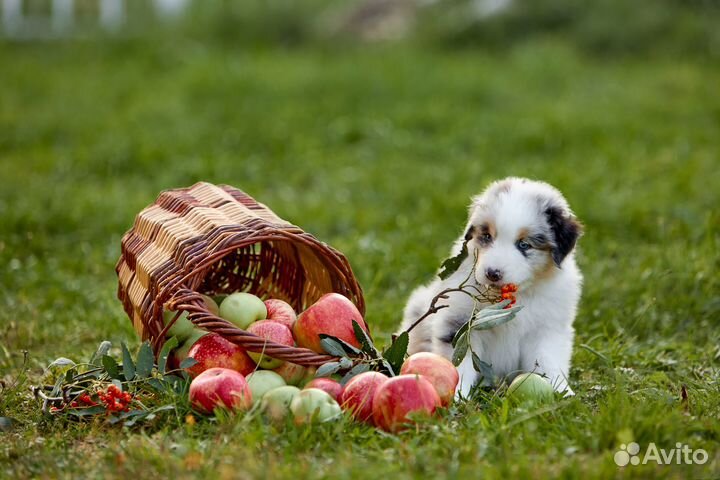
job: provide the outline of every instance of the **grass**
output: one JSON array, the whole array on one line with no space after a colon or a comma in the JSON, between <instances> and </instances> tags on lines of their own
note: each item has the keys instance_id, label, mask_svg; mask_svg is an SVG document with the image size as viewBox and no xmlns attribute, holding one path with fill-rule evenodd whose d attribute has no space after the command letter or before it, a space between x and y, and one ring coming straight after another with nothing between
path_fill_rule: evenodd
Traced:
<instances>
[{"instance_id":1,"label":"grass","mask_svg":"<svg viewBox=\"0 0 720 480\"><path fill-rule=\"evenodd\" d=\"M595 60L555 42L522 46L498 55L472 51L442 53L405 47L335 50L255 51L163 40L154 42L0 45L0 305L0 375L7 385L0 393L0 415L15 418L15 428L0 434L0 477L126 478L145 477L271 478L550 477L585 478L630 477L708 478L720 475L720 338L718 168L720 105L718 64L674 58ZM386 340L396 327L410 288L430 278L463 224L468 199L490 181L509 174L541 178L561 188L586 226L578 258L586 280L579 316L572 377L577 396L545 409L513 408L500 400L481 407L463 403L446 417L395 437L344 421L311 429L276 429L255 418L231 418L189 426L175 419L143 429L124 429L99 423L79 424L44 418L28 390L55 357L88 358L100 341L139 343L115 296L115 267L122 233L160 190L205 180L236 185L347 255L365 291L374 338ZM707 450L711 459L704 465L645 465L618 469L612 458L619 445L632 440L670 450L678 442ZM29 352L28 369L23 375L23 349ZM687 387L688 402L681 401L681 386Z\"/></svg>"}]
</instances>

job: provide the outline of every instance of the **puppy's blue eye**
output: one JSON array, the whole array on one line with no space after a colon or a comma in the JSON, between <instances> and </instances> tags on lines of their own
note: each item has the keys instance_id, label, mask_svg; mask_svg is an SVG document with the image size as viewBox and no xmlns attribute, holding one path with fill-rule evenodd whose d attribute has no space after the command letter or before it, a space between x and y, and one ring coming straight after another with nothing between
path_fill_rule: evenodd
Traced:
<instances>
[{"instance_id":1,"label":"puppy's blue eye","mask_svg":"<svg viewBox=\"0 0 720 480\"><path fill-rule=\"evenodd\" d=\"M482 243L489 243L492 241L492 237L490 234L486 233L481 235L480 236L479 238Z\"/></svg>"},{"instance_id":2,"label":"puppy's blue eye","mask_svg":"<svg viewBox=\"0 0 720 480\"><path fill-rule=\"evenodd\" d=\"M531 246L528 242L521 240L519 241L518 241L516 245L519 250L523 252L528 250L532 247Z\"/></svg>"}]
</instances>

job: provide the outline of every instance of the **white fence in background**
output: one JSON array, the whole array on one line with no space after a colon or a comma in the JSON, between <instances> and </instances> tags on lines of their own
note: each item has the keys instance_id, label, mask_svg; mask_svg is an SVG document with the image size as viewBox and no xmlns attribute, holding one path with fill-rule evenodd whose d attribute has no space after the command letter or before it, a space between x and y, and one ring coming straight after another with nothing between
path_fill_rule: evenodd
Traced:
<instances>
[{"instance_id":1,"label":"white fence in background","mask_svg":"<svg viewBox=\"0 0 720 480\"><path fill-rule=\"evenodd\" d=\"M1 9L0 14L2 18L1 27L1 34L7 37L28 39L61 37L73 34L76 26L77 8L75 0L47 0L49 8L47 14L27 14L23 0L0 0ZM117 31L127 22L127 4L125 0L97 0L97 24L102 28L109 31ZM181 15L186 9L191 0L152 0L152 5L155 12L161 18L172 18Z\"/></svg>"}]
</instances>

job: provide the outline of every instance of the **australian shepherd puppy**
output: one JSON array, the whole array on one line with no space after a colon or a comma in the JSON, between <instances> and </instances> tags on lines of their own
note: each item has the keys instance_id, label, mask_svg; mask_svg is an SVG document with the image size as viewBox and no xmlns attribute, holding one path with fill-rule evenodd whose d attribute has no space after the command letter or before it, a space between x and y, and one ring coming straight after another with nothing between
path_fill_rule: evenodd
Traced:
<instances>
[{"instance_id":1,"label":"australian shepherd puppy","mask_svg":"<svg viewBox=\"0 0 720 480\"><path fill-rule=\"evenodd\" d=\"M485 362L490 364L495 375L510 380L519 372L532 371L546 376L557 391L572 395L568 381L574 333L573 324L581 292L582 276L576 264L574 250L582 228L561 193L549 184L520 178L509 178L492 183L481 195L472 198L467 226L452 248L451 255L456 257L467 240L468 255L457 270L445 280L437 279L429 284L418 288L412 293L405 308L402 329L406 329L427 311L433 298L444 289L456 287L466 278L482 288L500 289L505 284L515 284L517 304L523 307L513 320L489 330L473 331L470 338L472 350ZM451 359L453 352L451 342L457 331L472 315L475 300L461 293L451 293L448 298L437 303L447 307L427 317L411 331L409 353L432 351ZM457 395L466 397L479 378L469 354L458 367L460 378Z\"/></svg>"}]
</instances>

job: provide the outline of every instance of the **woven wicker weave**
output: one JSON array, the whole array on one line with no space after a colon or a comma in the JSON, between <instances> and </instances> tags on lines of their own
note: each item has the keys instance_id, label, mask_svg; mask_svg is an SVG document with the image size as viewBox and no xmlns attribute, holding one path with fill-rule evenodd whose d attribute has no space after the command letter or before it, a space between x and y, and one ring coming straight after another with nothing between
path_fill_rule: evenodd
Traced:
<instances>
[{"instance_id":1,"label":"woven wicker weave","mask_svg":"<svg viewBox=\"0 0 720 480\"><path fill-rule=\"evenodd\" d=\"M239 291L251 292L263 298L279 298L288 302L298 311L302 311L327 292L338 292L352 300L364 315L364 302L361 289L346 258L339 252L277 216L269 208L231 186L199 183L188 188L165 191L136 217L133 228L122 238L122 254L116 266L119 281L118 296L135 329L143 340L150 340L156 353L164 344L166 328L163 323L163 309L189 312L188 318L199 327L219 334L249 351L264 352L269 356L308 366L322 364L334 358L305 349L286 346L267 341L244 331L209 312L200 294L214 295Z\"/></svg>"}]
</instances>

